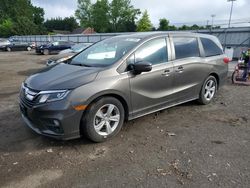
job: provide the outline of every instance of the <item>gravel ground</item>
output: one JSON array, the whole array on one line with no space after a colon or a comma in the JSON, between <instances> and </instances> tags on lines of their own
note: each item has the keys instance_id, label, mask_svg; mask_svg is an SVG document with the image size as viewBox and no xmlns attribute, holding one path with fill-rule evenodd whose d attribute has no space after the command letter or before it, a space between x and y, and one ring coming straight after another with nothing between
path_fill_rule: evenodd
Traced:
<instances>
[{"instance_id":1,"label":"gravel ground","mask_svg":"<svg viewBox=\"0 0 250 188\"><path fill-rule=\"evenodd\" d=\"M220 90L215 99L210 105L202 106L194 102L178 106L125 123L124 127L118 136L104 143L94 144L83 138L67 142L57 141L39 136L26 128L21 118L18 106L18 92L22 81L30 74L45 66L44 60L49 56L36 55L32 52L0 52L0 173L0 187L113 187L234 187L250 187L250 88L246 86L231 85L230 81Z\"/></svg>"}]
</instances>

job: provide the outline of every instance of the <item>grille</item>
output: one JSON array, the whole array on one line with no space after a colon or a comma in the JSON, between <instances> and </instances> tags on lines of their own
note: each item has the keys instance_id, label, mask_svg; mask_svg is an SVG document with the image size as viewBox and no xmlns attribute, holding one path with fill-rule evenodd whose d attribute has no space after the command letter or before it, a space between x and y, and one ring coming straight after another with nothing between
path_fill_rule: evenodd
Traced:
<instances>
[{"instance_id":1,"label":"grille","mask_svg":"<svg viewBox=\"0 0 250 188\"><path fill-rule=\"evenodd\" d=\"M35 105L36 101L36 97L38 93L38 91L35 91L28 88L24 86L23 85L20 93L20 99L22 103L28 107L31 107Z\"/></svg>"}]
</instances>

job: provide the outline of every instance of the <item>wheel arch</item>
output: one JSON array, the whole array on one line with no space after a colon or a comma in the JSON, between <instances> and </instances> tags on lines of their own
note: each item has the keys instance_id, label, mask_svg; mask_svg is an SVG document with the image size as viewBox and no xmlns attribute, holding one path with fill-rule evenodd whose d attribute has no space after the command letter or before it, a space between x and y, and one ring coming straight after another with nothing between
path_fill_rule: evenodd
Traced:
<instances>
[{"instance_id":1,"label":"wheel arch","mask_svg":"<svg viewBox=\"0 0 250 188\"><path fill-rule=\"evenodd\" d=\"M208 75L211 76L212 76L216 78L217 84L217 88L219 88L220 84L220 79L218 74L214 72L213 72Z\"/></svg>"},{"instance_id":2,"label":"wheel arch","mask_svg":"<svg viewBox=\"0 0 250 188\"><path fill-rule=\"evenodd\" d=\"M129 103L121 93L113 91L104 91L106 92L102 92L97 94L93 96L89 99L88 98L87 104L88 106L104 97L113 97L120 101L122 104L124 108L125 114L125 120L127 120L129 115L130 107L129 108ZM84 113L86 112L85 110Z\"/></svg>"}]
</instances>

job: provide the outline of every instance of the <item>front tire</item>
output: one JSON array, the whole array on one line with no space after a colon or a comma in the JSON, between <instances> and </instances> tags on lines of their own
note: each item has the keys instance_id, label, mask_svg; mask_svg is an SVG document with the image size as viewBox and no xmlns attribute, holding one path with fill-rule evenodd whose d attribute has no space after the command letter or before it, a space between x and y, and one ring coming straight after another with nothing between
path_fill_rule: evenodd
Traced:
<instances>
[{"instance_id":1,"label":"front tire","mask_svg":"<svg viewBox=\"0 0 250 188\"><path fill-rule=\"evenodd\" d=\"M198 102L203 105L209 104L211 102L215 95L217 91L218 87L217 81L215 77L213 76L209 76L205 81L203 84L202 88L200 92Z\"/></svg>"},{"instance_id":2,"label":"front tire","mask_svg":"<svg viewBox=\"0 0 250 188\"><path fill-rule=\"evenodd\" d=\"M43 54L45 55L49 55L49 50L48 49L44 49Z\"/></svg>"},{"instance_id":3,"label":"front tire","mask_svg":"<svg viewBox=\"0 0 250 188\"><path fill-rule=\"evenodd\" d=\"M90 107L83 116L82 119L81 129L84 135L88 138L94 142L103 142L112 137L113 137L118 134L121 129L123 125L125 114L123 106L119 100L115 98L111 97L104 97L91 104L90 103Z\"/></svg>"},{"instance_id":4,"label":"front tire","mask_svg":"<svg viewBox=\"0 0 250 188\"><path fill-rule=\"evenodd\" d=\"M9 52L11 52L11 48L9 47L8 47L5 49Z\"/></svg>"}]
</instances>

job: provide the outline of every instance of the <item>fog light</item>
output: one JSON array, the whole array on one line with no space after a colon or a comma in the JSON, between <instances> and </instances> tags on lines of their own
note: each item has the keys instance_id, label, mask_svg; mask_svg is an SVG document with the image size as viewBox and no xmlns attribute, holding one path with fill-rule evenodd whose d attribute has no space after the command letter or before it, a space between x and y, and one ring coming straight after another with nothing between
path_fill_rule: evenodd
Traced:
<instances>
[{"instance_id":1,"label":"fog light","mask_svg":"<svg viewBox=\"0 0 250 188\"><path fill-rule=\"evenodd\" d=\"M45 126L47 129L59 134L62 134L63 133L63 129L62 129L60 121L56 119L47 119L43 121Z\"/></svg>"}]
</instances>

